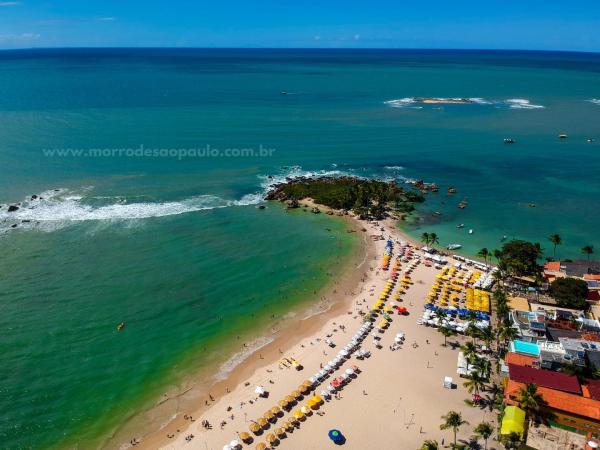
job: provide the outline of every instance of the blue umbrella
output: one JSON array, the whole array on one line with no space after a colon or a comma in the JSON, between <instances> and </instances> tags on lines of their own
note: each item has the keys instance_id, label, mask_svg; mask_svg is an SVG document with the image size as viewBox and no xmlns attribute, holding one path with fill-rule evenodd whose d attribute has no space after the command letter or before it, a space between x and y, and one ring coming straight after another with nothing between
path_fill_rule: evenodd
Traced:
<instances>
[{"instance_id":1,"label":"blue umbrella","mask_svg":"<svg viewBox=\"0 0 600 450\"><path fill-rule=\"evenodd\" d=\"M335 429L333 429L328 432L329 439L330 438L334 443L339 444L344 442L344 437L340 431Z\"/></svg>"}]
</instances>

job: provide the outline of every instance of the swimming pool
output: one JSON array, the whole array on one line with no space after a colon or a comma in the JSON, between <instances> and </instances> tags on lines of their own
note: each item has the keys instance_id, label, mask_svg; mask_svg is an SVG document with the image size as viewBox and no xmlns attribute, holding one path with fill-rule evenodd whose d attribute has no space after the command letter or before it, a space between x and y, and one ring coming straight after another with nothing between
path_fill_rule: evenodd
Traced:
<instances>
[{"instance_id":1,"label":"swimming pool","mask_svg":"<svg viewBox=\"0 0 600 450\"><path fill-rule=\"evenodd\" d=\"M539 356L540 352L539 348L537 343L528 342L517 340L511 342L510 349L514 352L525 354L533 356Z\"/></svg>"}]
</instances>

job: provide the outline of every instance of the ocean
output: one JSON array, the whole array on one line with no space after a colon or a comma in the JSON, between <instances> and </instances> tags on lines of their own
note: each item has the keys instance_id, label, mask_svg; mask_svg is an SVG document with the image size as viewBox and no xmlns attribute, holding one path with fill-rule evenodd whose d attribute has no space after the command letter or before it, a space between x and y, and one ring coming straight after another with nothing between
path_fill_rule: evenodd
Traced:
<instances>
[{"instance_id":1,"label":"ocean","mask_svg":"<svg viewBox=\"0 0 600 450\"><path fill-rule=\"evenodd\" d=\"M554 252L547 236L558 232L565 242L556 249L558 258L581 258L580 247L593 244L600 253L597 211L600 201L600 55L579 53L398 50L64 49L0 51L0 249L0 379L0 438L6 448L95 448L116 443L107 440L124 423L199 372L219 367L239 349L238 336L255 338L291 310L307 304L353 256L359 241L338 217L286 212L279 204L257 209L268 186L293 175L353 175L403 181L420 179L440 185L440 193L429 194L416 219L402 225L413 236L436 231L442 245L457 242L468 256L483 248L500 248L503 237L539 241L549 257ZM421 104L421 97L473 99L468 104ZM9 213L6 205L19 203L19 210ZM456 208L465 199L468 208ZM445 193L451 185L458 193Z\"/></svg>"}]
</instances>

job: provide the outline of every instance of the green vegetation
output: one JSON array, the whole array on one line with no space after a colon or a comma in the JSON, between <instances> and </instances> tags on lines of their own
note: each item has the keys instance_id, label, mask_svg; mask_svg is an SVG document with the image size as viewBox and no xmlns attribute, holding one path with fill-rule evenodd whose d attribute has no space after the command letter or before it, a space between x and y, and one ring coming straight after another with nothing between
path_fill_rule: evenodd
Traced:
<instances>
[{"instance_id":1,"label":"green vegetation","mask_svg":"<svg viewBox=\"0 0 600 450\"><path fill-rule=\"evenodd\" d=\"M521 240L514 240L505 243L497 255L499 259L498 265L500 270L511 275L520 276L538 276L540 272L540 267L537 262L542 255L542 249L539 243L532 243Z\"/></svg>"},{"instance_id":2,"label":"green vegetation","mask_svg":"<svg viewBox=\"0 0 600 450\"><path fill-rule=\"evenodd\" d=\"M594 252L593 246L591 245L587 245L581 248L581 252L587 256L588 261L589 261L591 256Z\"/></svg>"},{"instance_id":3,"label":"green vegetation","mask_svg":"<svg viewBox=\"0 0 600 450\"><path fill-rule=\"evenodd\" d=\"M317 203L334 209L345 210L353 210L361 219L381 219L387 216L387 212L391 210L402 212L407 212L414 209L414 203L424 202L424 196L417 191L404 189L393 182L386 182L375 180L369 180L353 177L342 177L336 178L322 177L320 178L302 178L294 179L274 187L272 191L267 195L267 200L289 201L293 203L306 198L311 198Z\"/></svg>"},{"instance_id":4,"label":"green vegetation","mask_svg":"<svg viewBox=\"0 0 600 450\"><path fill-rule=\"evenodd\" d=\"M451 429L453 432L453 448L456 448L457 433L461 426L469 423L462 419L462 415L458 412L454 411L450 411L445 415L441 418L445 421L440 425L440 429L443 430Z\"/></svg>"},{"instance_id":5,"label":"green vegetation","mask_svg":"<svg viewBox=\"0 0 600 450\"><path fill-rule=\"evenodd\" d=\"M438 244L439 244L439 239L436 233L431 232L433 233L424 232L421 236L421 242L422 242L427 246L432 246Z\"/></svg>"},{"instance_id":6,"label":"green vegetation","mask_svg":"<svg viewBox=\"0 0 600 450\"><path fill-rule=\"evenodd\" d=\"M487 450L487 445L489 437L492 435L493 431L493 427L490 423L486 422L482 422L474 429L474 433L484 439L484 450Z\"/></svg>"},{"instance_id":7,"label":"green vegetation","mask_svg":"<svg viewBox=\"0 0 600 450\"><path fill-rule=\"evenodd\" d=\"M557 302L559 306L568 308L579 309L587 309L589 305L586 301L588 293L588 288L586 282L580 279L572 278L566 277L568 278L558 278L552 282L549 289L549 293Z\"/></svg>"},{"instance_id":8,"label":"green vegetation","mask_svg":"<svg viewBox=\"0 0 600 450\"><path fill-rule=\"evenodd\" d=\"M553 245L553 258L555 261L556 257L556 250L557 246L562 244L562 239L560 235L556 234L551 234L548 239Z\"/></svg>"},{"instance_id":9,"label":"green vegetation","mask_svg":"<svg viewBox=\"0 0 600 450\"><path fill-rule=\"evenodd\" d=\"M437 450L439 449L439 445L437 441L435 440L425 440L419 450Z\"/></svg>"},{"instance_id":10,"label":"green vegetation","mask_svg":"<svg viewBox=\"0 0 600 450\"><path fill-rule=\"evenodd\" d=\"M544 400L542 396L537 390L537 385L532 383L528 383L519 389L517 396L517 400L520 406L527 414L529 416L534 419L538 417L540 410L544 404Z\"/></svg>"}]
</instances>

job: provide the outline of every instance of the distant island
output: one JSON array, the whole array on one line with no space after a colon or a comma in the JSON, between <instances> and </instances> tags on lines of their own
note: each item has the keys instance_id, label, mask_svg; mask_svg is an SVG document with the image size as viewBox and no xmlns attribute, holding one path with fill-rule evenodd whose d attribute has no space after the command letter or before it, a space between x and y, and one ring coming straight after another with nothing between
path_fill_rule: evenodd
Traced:
<instances>
[{"instance_id":1,"label":"distant island","mask_svg":"<svg viewBox=\"0 0 600 450\"><path fill-rule=\"evenodd\" d=\"M389 216L390 211L405 213L414 210L414 204L423 202L425 198L422 192L412 188L406 189L391 181L368 180L356 177L327 177L309 178L305 177L291 178L285 182L276 185L267 193L266 200L285 202L289 208L298 208L300 200L311 199L317 204L341 211L353 211L360 219L374 219L379 220Z\"/></svg>"}]
</instances>

